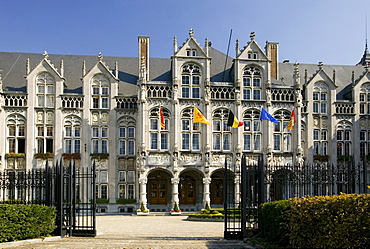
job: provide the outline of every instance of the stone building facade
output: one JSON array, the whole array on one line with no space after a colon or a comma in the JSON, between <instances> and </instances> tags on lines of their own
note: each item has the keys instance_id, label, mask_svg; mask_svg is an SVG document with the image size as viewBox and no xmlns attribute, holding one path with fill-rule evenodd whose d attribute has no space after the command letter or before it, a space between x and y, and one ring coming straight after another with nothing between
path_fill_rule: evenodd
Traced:
<instances>
[{"instance_id":1,"label":"stone building facade","mask_svg":"<svg viewBox=\"0 0 370 249\"><path fill-rule=\"evenodd\" d=\"M138 58L71 55L59 55L0 52L0 170L5 171L18 171L45 167L46 161L51 165L62 159L68 165L71 159L79 167L91 166L95 162L97 169L97 198L107 199L109 203L97 205L100 212L133 212L141 202L153 211L168 211L177 202L181 209L191 211L200 210L207 202L212 206L223 205L223 168L225 160L239 168L242 154L247 157L247 163L255 163L260 155L268 165L301 165L319 160L335 165L343 158L349 158L359 165L370 152L370 74L368 70L368 52L366 47L363 58L358 65L349 66L341 65L305 64L278 62L278 42L266 42L264 49L257 45L253 31L245 46L236 41L234 57L226 55L212 47L210 41L206 38L203 46L195 39L193 30L189 30L189 37L179 47L176 36L173 41L173 55L169 58L149 58L150 37L138 36ZM226 125L230 109L244 125L238 128L232 128ZM198 108L211 124L193 123L193 107ZM263 108L280 122L275 123L259 119ZM297 119L292 130L286 129L294 109ZM160 111L163 112L165 126L161 127ZM235 178L235 187L239 184Z\"/></svg>"}]
</instances>

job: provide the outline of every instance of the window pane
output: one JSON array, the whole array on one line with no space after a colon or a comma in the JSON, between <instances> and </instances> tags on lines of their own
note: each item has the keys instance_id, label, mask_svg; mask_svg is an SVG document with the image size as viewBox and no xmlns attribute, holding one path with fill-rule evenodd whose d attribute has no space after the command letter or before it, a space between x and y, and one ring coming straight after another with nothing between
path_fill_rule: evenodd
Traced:
<instances>
[{"instance_id":1,"label":"window pane","mask_svg":"<svg viewBox=\"0 0 370 249\"><path fill-rule=\"evenodd\" d=\"M43 85L38 85L38 89L37 87L38 91L38 93L42 93L41 94L45 93L45 86Z\"/></svg>"},{"instance_id":2,"label":"window pane","mask_svg":"<svg viewBox=\"0 0 370 249\"><path fill-rule=\"evenodd\" d=\"M260 131L261 131L261 122L259 121L253 121L253 125L254 129L253 131L257 131L255 132Z\"/></svg>"},{"instance_id":3,"label":"window pane","mask_svg":"<svg viewBox=\"0 0 370 249\"><path fill-rule=\"evenodd\" d=\"M72 127L68 126L66 127L65 128L65 135L66 137L70 137L72 134Z\"/></svg>"},{"instance_id":4,"label":"window pane","mask_svg":"<svg viewBox=\"0 0 370 249\"><path fill-rule=\"evenodd\" d=\"M190 145L189 142L190 144L189 137L190 139L190 134L182 134L182 149L185 150L189 150L190 146Z\"/></svg>"},{"instance_id":5,"label":"window pane","mask_svg":"<svg viewBox=\"0 0 370 249\"><path fill-rule=\"evenodd\" d=\"M163 150L167 150L168 148L168 133L161 133L161 149Z\"/></svg>"},{"instance_id":6,"label":"window pane","mask_svg":"<svg viewBox=\"0 0 370 249\"><path fill-rule=\"evenodd\" d=\"M128 130L128 138L134 138L135 136L135 128L131 127L129 127Z\"/></svg>"},{"instance_id":7,"label":"window pane","mask_svg":"<svg viewBox=\"0 0 370 249\"><path fill-rule=\"evenodd\" d=\"M23 126L18 126L18 136L25 136L25 127Z\"/></svg>"},{"instance_id":8,"label":"window pane","mask_svg":"<svg viewBox=\"0 0 370 249\"><path fill-rule=\"evenodd\" d=\"M200 149L199 140L199 134L193 134L192 149L194 150L198 150Z\"/></svg>"},{"instance_id":9,"label":"window pane","mask_svg":"<svg viewBox=\"0 0 370 249\"><path fill-rule=\"evenodd\" d=\"M9 126L8 125L9 135L10 136L15 136L15 126L13 125Z\"/></svg>"},{"instance_id":10,"label":"window pane","mask_svg":"<svg viewBox=\"0 0 370 249\"><path fill-rule=\"evenodd\" d=\"M182 84L185 85L189 85L189 83L190 77L188 76L184 76L183 74L182 79Z\"/></svg>"},{"instance_id":11,"label":"window pane","mask_svg":"<svg viewBox=\"0 0 370 249\"><path fill-rule=\"evenodd\" d=\"M15 139L9 139L8 142L9 147L8 148L8 152L15 152Z\"/></svg>"},{"instance_id":12,"label":"window pane","mask_svg":"<svg viewBox=\"0 0 370 249\"><path fill-rule=\"evenodd\" d=\"M119 130L119 137L121 138L125 138L126 136L126 128L124 128L120 127Z\"/></svg>"},{"instance_id":13,"label":"window pane","mask_svg":"<svg viewBox=\"0 0 370 249\"><path fill-rule=\"evenodd\" d=\"M243 89L243 99L247 99L247 100L251 99L251 92L250 91L252 90L248 89Z\"/></svg>"},{"instance_id":14,"label":"window pane","mask_svg":"<svg viewBox=\"0 0 370 249\"><path fill-rule=\"evenodd\" d=\"M253 90L253 99L256 100L260 100L261 98L261 93L260 95L261 90Z\"/></svg>"},{"instance_id":15,"label":"window pane","mask_svg":"<svg viewBox=\"0 0 370 249\"><path fill-rule=\"evenodd\" d=\"M97 127L93 127L93 137L95 138L99 137L99 128Z\"/></svg>"},{"instance_id":16,"label":"window pane","mask_svg":"<svg viewBox=\"0 0 370 249\"><path fill-rule=\"evenodd\" d=\"M93 140L93 153L98 153L99 152L98 149L99 147L98 140Z\"/></svg>"},{"instance_id":17,"label":"window pane","mask_svg":"<svg viewBox=\"0 0 370 249\"><path fill-rule=\"evenodd\" d=\"M47 127L47 136L53 136L53 127Z\"/></svg>"},{"instance_id":18,"label":"window pane","mask_svg":"<svg viewBox=\"0 0 370 249\"><path fill-rule=\"evenodd\" d=\"M107 153L107 140L103 140L101 141L102 149L102 153Z\"/></svg>"},{"instance_id":19,"label":"window pane","mask_svg":"<svg viewBox=\"0 0 370 249\"><path fill-rule=\"evenodd\" d=\"M107 134L108 132L108 128L104 127L100 130L102 131L102 137L105 138L109 135Z\"/></svg>"},{"instance_id":20,"label":"window pane","mask_svg":"<svg viewBox=\"0 0 370 249\"><path fill-rule=\"evenodd\" d=\"M93 98L93 108L99 108L99 98Z\"/></svg>"},{"instance_id":21,"label":"window pane","mask_svg":"<svg viewBox=\"0 0 370 249\"><path fill-rule=\"evenodd\" d=\"M133 140L129 140L128 143L128 155L134 155L135 153L135 141Z\"/></svg>"},{"instance_id":22,"label":"window pane","mask_svg":"<svg viewBox=\"0 0 370 249\"><path fill-rule=\"evenodd\" d=\"M158 119L150 119L150 129L153 130L158 130Z\"/></svg>"},{"instance_id":23,"label":"window pane","mask_svg":"<svg viewBox=\"0 0 370 249\"><path fill-rule=\"evenodd\" d=\"M243 86L251 86L250 81L252 80L249 78L243 78Z\"/></svg>"},{"instance_id":24,"label":"window pane","mask_svg":"<svg viewBox=\"0 0 370 249\"><path fill-rule=\"evenodd\" d=\"M156 133L151 133L150 136L151 141L151 145L150 148L153 149L158 149L158 134Z\"/></svg>"},{"instance_id":25,"label":"window pane","mask_svg":"<svg viewBox=\"0 0 370 249\"><path fill-rule=\"evenodd\" d=\"M251 150L251 135L249 134L244 134L244 150Z\"/></svg>"},{"instance_id":26,"label":"window pane","mask_svg":"<svg viewBox=\"0 0 370 249\"><path fill-rule=\"evenodd\" d=\"M48 85L47 88L47 93L49 94L53 94L54 92L54 86L52 85Z\"/></svg>"},{"instance_id":27,"label":"window pane","mask_svg":"<svg viewBox=\"0 0 370 249\"><path fill-rule=\"evenodd\" d=\"M185 98L189 98L190 96L190 88L186 87L183 87L182 90L182 97Z\"/></svg>"},{"instance_id":28,"label":"window pane","mask_svg":"<svg viewBox=\"0 0 370 249\"><path fill-rule=\"evenodd\" d=\"M93 95L99 95L99 87L93 87Z\"/></svg>"},{"instance_id":29,"label":"window pane","mask_svg":"<svg viewBox=\"0 0 370 249\"><path fill-rule=\"evenodd\" d=\"M258 78L254 78L253 81L253 86L258 87L260 87L260 79Z\"/></svg>"},{"instance_id":30,"label":"window pane","mask_svg":"<svg viewBox=\"0 0 370 249\"><path fill-rule=\"evenodd\" d=\"M313 111L314 113L318 113L319 111L319 103L315 102L313 104Z\"/></svg>"},{"instance_id":31,"label":"window pane","mask_svg":"<svg viewBox=\"0 0 370 249\"><path fill-rule=\"evenodd\" d=\"M213 123L213 131L221 131L221 121L219 120L214 120Z\"/></svg>"},{"instance_id":32,"label":"window pane","mask_svg":"<svg viewBox=\"0 0 370 249\"><path fill-rule=\"evenodd\" d=\"M200 85L200 77L198 76L193 76L193 83L192 81L193 85Z\"/></svg>"},{"instance_id":33,"label":"window pane","mask_svg":"<svg viewBox=\"0 0 370 249\"><path fill-rule=\"evenodd\" d=\"M74 146L75 144L74 151L76 153L81 153L81 144L80 146L81 142L80 140L74 140Z\"/></svg>"},{"instance_id":34,"label":"window pane","mask_svg":"<svg viewBox=\"0 0 370 249\"><path fill-rule=\"evenodd\" d=\"M102 95L108 95L108 91L109 92L107 87L102 87Z\"/></svg>"},{"instance_id":35,"label":"window pane","mask_svg":"<svg viewBox=\"0 0 370 249\"><path fill-rule=\"evenodd\" d=\"M102 108L108 108L108 98L102 98Z\"/></svg>"},{"instance_id":36,"label":"window pane","mask_svg":"<svg viewBox=\"0 0 370 249\"><path fill-rule=\"evenodd\" d=\"M44 136L44 127L37 127L38 131L38 136Z\"/></svg>"},{"instance_id":37,"label":"window pane","mask_svg":"<svg viewBox=\"0 0 370 249\"><path fill-rule=\"evenodd\" d=\"M133 184L129 184L128 186L128 190L127 197L129 199L135 199L134 194L134 186Z\"/></svg>"},{"instance_id":38,"label":"window pane","mask_svg":"<svg viewBox=\"0 0 370 249\"><path fill-rule=\"evenodd\" d=\"M70 153L68 154L72 153L72 141L70 140L66 140L65 143L66 144L65 153Z\"/></svg>"},{"instance_id":39,"label":"window pane","mask_svg":"<svg viewBox=\"0 0 370 249\"><path fill-rule=\"evenodd\" d=\"M128 171L127 174L127 182L134 182L135 180L135 176L134 171Z\"/></svg>"},{"instance_id":40,"label":"window pane","mask_svg":"<svg viewBox=\"0 0 370 249\"><path fill-rule=\"evenodd\" d=\"M261 150L261 136L260 134L256 134L255 136L254 134L254 150Z\"/></svg>"},{"instance_id":41,"label":"window pane","mask_svg":"<svg viewBox=\"0 0 370 249\"><path fill-rule=\"evenodd\" d=\"M281 150L281 136L280 134L278 135L274 135L274 150Z\"/></svg>"},{"instance_id":42,"label":"window pane","mask_svg":"<svg viewBox=\"0 0 370 249\"><path fill-rule=\"evenodd\" d=\"M119 154L121 155L125 155L126 151L125 153L126 147L126 141L122 140L120 140L119 143Z\"/></svg>"},{"instance_id":43,"label":"window pane","mask_svg":"<svg viewBox=\"0 0 370 249\"><path fill-rule=\"evenodd\" d=\"M213 150L220 150L221 140L221 134L213 134Z\"/></svg>"},{"instance_id":44,"label":"window pane","mask_svg":"<svg viewBox=\"0 0 370 249\"><path fill-rule=\"evenodd\" d=\"M189 131L190 129L190 120L182 120L182 130L185 131Z\"/></svg>"},{"instance_id":45,"label":"window pane","mask_svg":"<svg viewBox=\"0 0 370 249\"><path fill-rule=\"evenodd\" d=\"M230 150L231 146L231 135L229 134L224 134L223 137L224 137L223 142L223 149L226 150Z\"/></svg>"},{"instance_id":46,"label":"window pane","mask_svg":"<svg viewBox=\"0 0 370 249\"><path fill-rule=\"evenodd\" d=\"M244 131L251 131L251 121L249 120L245 120L244 123Z\"/></svg>"},{"instance_id":47,"label":"window pane","mask_svg":"<svg viewBox=\"0 0 370 249\"><path fill-rule=\"evenodd\" d=\"M117 197L124 199L125 199L126 195L125 194L125 185L124 184L120 184L119 187L119 196Z\"/></svg>"},{"instance_id":48,"label":"window pane","mask_svg":"<svg viewBox=\"0 0 370 249\"><path fill-rule=\"evenodd\" d=\"M200 98L200 88L196 87L197 88L192 88L192 98Z\"/></svg>"},{"instance_id":49,"label":"window pane","mask_svg":"<svg viewBox=\"0 0 370 249\"><path fill-rule=\"evenodd\" d=\"M80 127L78 126L76 126L74 127L75 131L75 137L80 137Z\"/></svg>"}]
</instances>

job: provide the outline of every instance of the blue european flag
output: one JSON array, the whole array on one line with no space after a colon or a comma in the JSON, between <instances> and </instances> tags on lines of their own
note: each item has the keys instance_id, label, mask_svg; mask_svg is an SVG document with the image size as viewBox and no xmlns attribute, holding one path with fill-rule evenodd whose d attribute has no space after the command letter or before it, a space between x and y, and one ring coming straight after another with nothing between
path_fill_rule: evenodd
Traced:
<instances>
[{"instance_id":1,"label":"blue european flag","mask_svg":"<svg viewBox=\"0 0 370 249\"><path fill-rule=\"evenodd\" d=\"M266 120L276 123L278 123L278 120L276 119L263 108L262 109L262 110L260 118L262 120Z\"/></svg>"}]
</instances>

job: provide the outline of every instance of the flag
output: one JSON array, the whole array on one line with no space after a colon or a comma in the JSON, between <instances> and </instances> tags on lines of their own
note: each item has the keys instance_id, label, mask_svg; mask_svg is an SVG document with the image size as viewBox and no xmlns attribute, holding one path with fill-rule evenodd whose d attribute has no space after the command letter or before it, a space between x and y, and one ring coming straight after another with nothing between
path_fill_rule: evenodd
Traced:
<instances>
[{"instance_id":1,"label":"flag","mask_svg":"<svg viewBox=\"0 0 370 249\"><path fill-rule=\"evenodd\" d=\"M266 120L276 123L278 123L278 120L277 120L263 108L262 109L260 119L262 120Z\"/></svg>"},{"instance_id":2,"label":"flag","mask_svg":"<svg viewBox=\"0 0 370 249\"><path fill-rule=\"evenodd\" d=\"M195 106L194 108L193 119L193 123L202 123L210 125L210 123L203 115Z\"/></svg>"},{"instance_id":3,"label":"flag","mask_svg":"<svg viewBox=\"0 0 370 249\"><path fill-rule=\"evenodd\" d=\"M291 115L287 128L290 130L292 130L295 122L296 123L297 123L296 116L294 110L292 110Z\"/></svg>"},{"instance_id":4,"label":"flag","mask_svg":"<svg viewBox=\"0 0 370 249\"><path fill-rule=\"evenodd\" d=\"M237 128L243 125L245 123L243 122L239 122L239 121L236 116L235 116L231 110L229 110L229 114L227 124L227 126L230 126L234 128Z\"/></svg>"},{"instance_id":5,"label":"flag","mask_svg":"<svg viewBox=\"0 0 370 249\"><path fill-rule=\"evenodd\" d=\"M162 108L160 108L160 125L161 129L165 129L165 120Z\"/></svg>"}]
</instances>

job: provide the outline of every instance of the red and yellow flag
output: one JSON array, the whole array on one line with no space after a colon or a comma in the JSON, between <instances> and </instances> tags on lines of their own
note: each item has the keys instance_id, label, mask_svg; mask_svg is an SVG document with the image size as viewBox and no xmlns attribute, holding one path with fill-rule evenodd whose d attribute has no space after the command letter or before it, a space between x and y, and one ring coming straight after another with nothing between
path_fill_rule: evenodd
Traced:
<instances>
[{"instance_id":1,"label":"red and yellow flag","mask_svg":"<svg viewBox=\"0 0 370 249\"><path fill-rule=\"evenodd\" d=\"M161 129L165 129L165 120L162 108L160 108L160 125Z\"/></svg>"},{"instance_id":2,"label":"red and yellow flag","mask_svg":"<svg viewBox=\"0 0 370 249\"><path fill-rule=\"evenodd\" d=\"M297 123L296 116L294 110L292 110L289 122L287 128L290 130L292 130L295 122L296 123Z\"/></svg>"},{"instance_id":3,"label":"red and yellow flag","mask_svg":"<svg viewBox=\"0 0 370 249\"><path fill-rule=\"evenodd\" d=\"M194 105L193 121L193 123L203 123L209 125L210 125L210 123L197 108Z\"/></svg>"}]
</instances>

